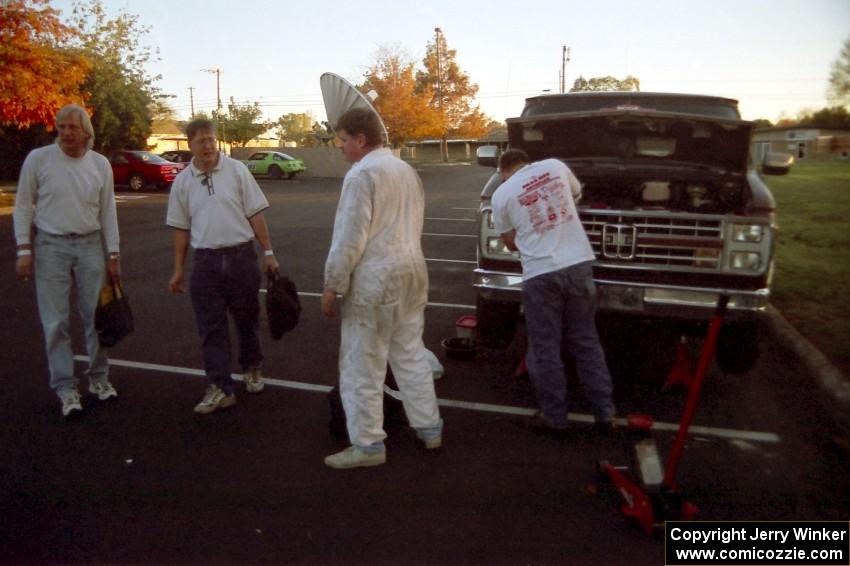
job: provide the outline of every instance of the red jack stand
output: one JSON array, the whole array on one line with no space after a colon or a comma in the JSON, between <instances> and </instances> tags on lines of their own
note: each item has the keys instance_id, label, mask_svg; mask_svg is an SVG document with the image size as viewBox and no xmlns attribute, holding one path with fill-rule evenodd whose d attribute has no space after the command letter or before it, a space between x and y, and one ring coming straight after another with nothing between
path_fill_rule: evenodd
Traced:
<instances>
[{"instance_id":1,"label":"red jack stand","mask_svg":"<svg viewBox=\"0 0 850 566\"><path fill-rule=\"evenodd\" d=\"M722 324L728 302L728 296L721 295L714 315L710 323L707 336L700 355L697 369L693 377L679 429L666 465L663 469L654 440L649 435L652 425L652 419L644 415L630 415L628 419L629 429L641 433L634 447L640 480L635 482L624 467L615 467L606 461L600 462L600 468L609 478L623 498L622 513L636 521L647 535L651 535L668 520L689 520L694 518L698 511L697 507L684 499L675 479L688 431L698 404L702 385L715 352L717 340Z\"/></svg>"},{"instance_id":2,"label":"red jack stand","mask_svg":"<svg viewBox=\"0 0 850 566\"><path fill-rule=\"evenodd\" d=\"M663 389L667 389L678 384L682 384L689 389L691 385L694 377L690 371L689 357L686 337L682 336L677 347L676 360L669 373Z\"/></svg>"}]
</instances>

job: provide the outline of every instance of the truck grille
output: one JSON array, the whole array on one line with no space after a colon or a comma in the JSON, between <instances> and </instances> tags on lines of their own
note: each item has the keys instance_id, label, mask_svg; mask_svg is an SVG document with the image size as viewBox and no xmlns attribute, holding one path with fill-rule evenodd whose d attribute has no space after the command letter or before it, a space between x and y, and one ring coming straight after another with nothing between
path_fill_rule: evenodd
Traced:
<instances>
[{"instance_id":1,"label":"truck grille","mask_svg":"<svg viewBox=\"0 0 850 566\"><path fill-rule=\"evenodd\" d=\"M657 216L642 214L629 215L623 214L606 214L585 211L580 214L583 225L599 262L611 265L649 265L661 268L665 267L678 268L689 267L701 270L716 270L720 266L723 244L723 220L708 218L678 217L667 214Z\"/></svg>"}]
</instances>

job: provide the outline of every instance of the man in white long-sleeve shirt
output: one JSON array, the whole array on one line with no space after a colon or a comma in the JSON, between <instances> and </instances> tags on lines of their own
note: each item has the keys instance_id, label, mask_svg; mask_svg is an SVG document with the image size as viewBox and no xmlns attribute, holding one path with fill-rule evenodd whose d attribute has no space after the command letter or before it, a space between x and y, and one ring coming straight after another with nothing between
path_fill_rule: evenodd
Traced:
<instances>
[{"instance_id":1,"label":"man in white long-sleeve shirt","mask_svg":"<svg viewBox=\"0 0 850 566\"><path fill-rule=\"evenodd\" d=\"M442 442L442 421L439 414L431 370L422 337L429 279L420 243L424 218L424 190L420 179L412 168L383 147L383 133L379 119L371 110L353 109L342 115L336 128L344 157L354 165L345 177L335 218L333 239L326 263L321 309L324 315L334 318L337 293L343 295L341 341L339 359L340 389L351 447L324 459L331 468L349 468L380 465L386 462L383 422L383 387L388 362L397 381L409 422L428 449L439 448Z\"/></svg>"},{"instance_id":2,"label":"man in white long-sleeve shirt","mask_svg":"<svg viewBox=\"0 0 850 566\"><path fill-rule=\"evenodd\" d=\"M82 410L69 331L70 295L73 281L76 287L78 305L85 329L86 346L90 361L87 373L90 392L102 401L118 396L108 377L108 360L98 341L94 325L94 315L106 271L113 280L120 275L119 236L111 166L106 158L93 151L94 132L88 115L82 107L68 104L57 112L56 123L58 134L55 144L33 150L26 158L20 174L14 212L14 227L17 246L16 274L27 281L34 273L39 311L44 332L51 387L61 399L63 416L67 417Z\"/></svg>"}]
</instances>

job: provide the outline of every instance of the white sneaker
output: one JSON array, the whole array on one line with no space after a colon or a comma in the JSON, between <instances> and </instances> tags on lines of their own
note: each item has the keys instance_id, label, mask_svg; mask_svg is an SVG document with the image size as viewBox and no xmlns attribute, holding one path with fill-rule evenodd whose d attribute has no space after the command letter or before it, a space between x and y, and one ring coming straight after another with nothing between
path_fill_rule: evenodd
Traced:
<instances>
[{"instance_id":1,"label":"white sneaker","mask_svg":"<svg viewBox=\"0 0 850 566\"><path fill-rule=\"evenodd\" d=\"M431 450L437 449L442 447L442 436L437 437L429 440L423 439L422 440L426 449Z\"/></svg>"},{"instance_id":2,"label":"white sneaker","mask_svg":"<svg viewBox=\"0 0 850 566\"><path fill-rule=\"evenodd\" d=\"M260 367L250 368L243 373L243 380L245 384L246 391L250 393L260 393L264 388L264 383Z\"/></svg>"},{"instance_id":3,"label":"white sneaker","mask_svg":"<svg viewBox=\"0 0 850 566\"><path fill-rule=\"evenodd\" d=\"M236 404L235 394L226 395L222 390L215 385L209 385L201 402L195 406L194 411L200 414L208 414L218 409L222 409L230 407Z\"/></svg>"},{"instance_id":4,"label":"white sneaker","mask_svg":"<svg viewBox=\"0 0 850 566\"><path fill-rule=\"evenodd\" d=\"M82 407L79 393L75 390L63 390L58 393L62 405L61 409L63 417L68 417L82 411Z\"/></svg>"},{"instance_id":5,"label":"white sneaker","mask_svg":"<svg viewBox=\"0 0 850 566\"><path fill-rule=\"evenodd\" d=\"M109 381L90 383L88 391L97 396L101 401L105 401L111 398L117 398L118 394L113 385Z\"/></svg>"},{"instance_id":6,"label":"white sneaker","mask_svg":"<svg viewBox=\"0 0 850 566\"><path fill-rule=\"evenodd\" d=\"M324 463L331 468L340 469L348 469L358 467L370 467L385 464L386 460L386 451L371 453L367 453L353 445L344 450L335 454L328 456L324 459Z\"/></svg>"}]
</instances>

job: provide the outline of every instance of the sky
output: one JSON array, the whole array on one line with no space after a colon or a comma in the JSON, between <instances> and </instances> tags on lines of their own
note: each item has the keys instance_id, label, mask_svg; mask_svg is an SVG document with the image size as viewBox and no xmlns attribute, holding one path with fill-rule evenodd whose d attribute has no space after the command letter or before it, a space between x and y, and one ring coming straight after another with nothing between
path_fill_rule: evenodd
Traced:
<instances>
[{"instance_id":1,"label":"sky","mask_svg":"<svg viewBox=\"0 0 850 566\"><path fill-rule=\"evenodd\" d=\"M163 76L156 86L174 97L169 102L181 120L191 116L190 90L192 86L195 111L216 108L216 75L201 70L219 68L222 105L233 97L238 104L258 102L269 121L288 113L310 112L317 121L326 119L318 79L323 72L335 72L357 85L383 46L401 50L421 68L426 46L439 26L461 69L480 87L476 99L485 115L500 121L519 114L526 97L559 90L564 45L571 51L565 74L567 91L576 78L637 76L642 91L710 94L737 99L744 120L763 118L773 121L830 105L826 97L830 69L850 35L850 0L426 0L373 0L358 2L322 0L229 0L102 0L110 17L122 10L139 16L140 23L152 29L141 41L159 50L159 61L148 66L150 74ZM73 0L50 0L50 5L69 15Z\"/></svg>"}]
</instances>

